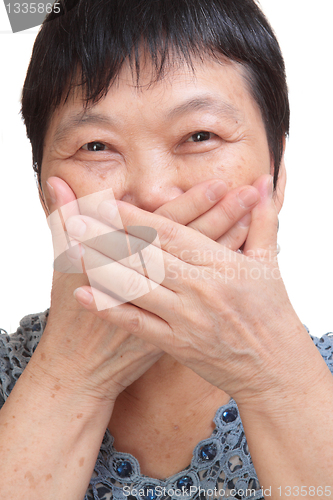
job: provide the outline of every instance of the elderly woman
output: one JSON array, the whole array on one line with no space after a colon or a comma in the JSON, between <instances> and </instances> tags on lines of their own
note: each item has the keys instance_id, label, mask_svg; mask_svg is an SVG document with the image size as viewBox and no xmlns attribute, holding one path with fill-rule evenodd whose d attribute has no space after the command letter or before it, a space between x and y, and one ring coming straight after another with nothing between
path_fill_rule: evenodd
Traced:
<instances>
[{"instance_id":1,"label":"elderly woman","mask_svg":"<svg viewBox=\"0 0 333 500\"><path fill-rule=\"evenodd\" d=\"M1 452L1 499L66 500L125 498L138 499L247 498L332 497L333 469L333 340L329 335L314 339L294 312L279 272L277 256L278 213L283 203L285 183L284 148L289 125L289 111L283 59L271 27L253 0L141 0L85 0L56 3L37 36L22 95L22 112L32 146L41 199L53 235L55 248L64 234L72 248L56 255L50 310L23 318L15 335L0 335L2 406L0 414Z\"/></svg>"}]
</instances>

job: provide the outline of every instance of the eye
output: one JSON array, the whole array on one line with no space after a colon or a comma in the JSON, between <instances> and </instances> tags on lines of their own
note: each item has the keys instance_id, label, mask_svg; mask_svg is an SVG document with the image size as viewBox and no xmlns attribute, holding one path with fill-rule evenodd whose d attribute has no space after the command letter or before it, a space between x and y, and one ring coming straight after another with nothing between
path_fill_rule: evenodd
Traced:
<instances>
[{"instance_id":1,"label":"eye","mask_svg":"<svg viewBox=\"0 0 333 500\"><path fill-rule=\"evenodd\" d=\"M186 142L202 142L207 141L212 138L216 136L215 134L209 132L201 131L199 132L197 132L190 137Z\"/></svg>"},{"instance_id":2,"label":"eye","mask_svg":"<svg viewBox=\"0 0 333 500\"><path fill-rule=\"evenodd\" d=\"M82 146L81 149L83 149L89 151L97 152L99 151L103 151L107 150L107 146L103 143L97 141L93 141Z\"/></svg>"}]
</instances>

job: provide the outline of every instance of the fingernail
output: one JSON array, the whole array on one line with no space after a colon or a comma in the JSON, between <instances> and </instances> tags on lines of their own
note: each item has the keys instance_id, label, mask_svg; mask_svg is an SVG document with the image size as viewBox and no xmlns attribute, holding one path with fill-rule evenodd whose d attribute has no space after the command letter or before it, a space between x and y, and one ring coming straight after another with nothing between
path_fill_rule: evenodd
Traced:
<instances>
[{"instance_id":1,"label":"fingernail","mask_svg":"<svg viewBox=\"0 0 333 500\"><path fill-rule=\"evenodd\" d=\"M57 199L55 191L53 187L46 181L46 185L50 196L51 201L54 205L57 201Z\"/></svg>"},{"instance_id":2,"label":"fingernail","mask_svg":"<svg viewBox=\"0 0 333 500\"><path fill-rule=\"evenodd\" d=\"M99 205L98 210L101 216L105 218L107 220L113 220L116 216L118 213L118 209L114 202L110 201L104 201Z\"/></svg>"},{"instance_id":3,"label":"fingernail","mask_svg":"<svg viewBox=\"0 0 333 500\"><path fill-rule=\"evenodd\" d=\"M222 197L225 194L226 190L226 184L222 181L218 181L216 182L211 184L208 188L206 192L206 194L207 198L211 201L215 201Z\"/></svg>"},{"instance_id":4,"label":"fingernail","mask_svg":"<svg viewBox=\"0 0 333 500\"><path fill-rule=\"evenodd\" d=\"M76 300L84 305L88 305L92 302L93 298L92 294L91 294L88 292L81 288L78 288L74 290L73 294Z\"/></svg>"},{"instance_id":5,"label":"fingernail","mask_svg":"<svg viewBox=\"0 0 333 500\"><path fill-rule=\"evenodd\" d=\"M238 197L240 205L244 208L249 208L255 204L258 200L259 196L259 194L255 188L244 188L239 194L238 192Z\"/></svg>"},{"instance_id":6,"label":"fingernail","mask_svg":"<svg viewBox=\"0 0 333 500\"><path fill-rule=\"evenodd\" d=\"M270 177L267 182L267 196L270 198L272 198L273 194L273 177L271 174Z\"/></svg>"},{"instance_id":7,"label":"fingernail","mask_svg":"<svg viewBox=\"0 0 333 500\"><path fill-rule=\"evenodd\" d=\"M238 225L242 226L243 227L248 227L250 225L252 218L251 213L247 213L243 218L238 221Z\"/></svg>"},{"instance_id":8,"label":"fingernail","mask_svg":"<svg viewBox=\"0 0 333 500\"><path fill-rule=\"evenodd\" d=\"M74 216L75 217L70 217L66 222L65 224L67 231L71 236L76 237L82 237L86 231L86 224L80 219Z\"/></svg>"}]
</instances>

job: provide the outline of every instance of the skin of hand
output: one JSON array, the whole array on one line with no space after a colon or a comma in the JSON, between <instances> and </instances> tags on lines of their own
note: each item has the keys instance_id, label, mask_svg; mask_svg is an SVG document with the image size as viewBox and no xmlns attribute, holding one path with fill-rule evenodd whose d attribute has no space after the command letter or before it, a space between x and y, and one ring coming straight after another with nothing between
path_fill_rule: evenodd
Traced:
<instances>
[{"instance_id":1,"label":"skin of hand","mask_svg":"<svg viewBox=\"0 0 333 500\"><path fill-rule=\"evenodd\" d=\"M257 178L274 170L268 145L265 128L260 111L248 89L242 66L225 61L222 66L214 61L208 60L203 64L199 59L194 73L184 64L171 69L166 78L151 85L151 71L148 63L140 78L140 91L134 87L130 67L125 63L119 76L119 85L111 86L106 97L84 112L81 95L76 92L63 104L54 111L45 137L41 178L42 189L49 207L51 200L48 194L46 182L50 177L66 183L74 193L74 198L62 199L65 203L112 187L115 199L124 201L152 213L165 207L164 220L171 202L179 204L177 200L187 196L191 188L210 179L223 179L229 191L252 185ZM51 299L50 322L57 330L57 324L67 322L67 332L75 317L73 310L78 307L72 303L73 298L64 299L64 310L55 306L55 299L61 301L63 281L56 290L56 280L61 279L72 284L72 290L82 285L88 285L88 280L82 275L55 279ZM208 237L218 240L224 232L214 233L223 221L234 217L227 204L224 210L216 210L202 221L194 220L197 215L179 224L191 223L198 232L213 231ZM234 236L228 231L229 242L222 238L219 242L231 247L239 248L247 235L249 218L245 227L234 228ZM285 181L285 169L282 161L275 202L278 210L282 207ZM204 141L197 142L198 131L209 130L203 134ZM57 194L62 196L62 187L58 186ZM183 206L176 214L186 211ZM98 146L97 151L87 146ZM75 126L70 125L74 117Z\"/></svg>"},{"instance_id":2,"label":"skin of hand","mask_svg":"<svg viewBox=\"0 0 333 500\"><path fill-rule=\"evenodd\" d=\"M272 196L272 176L262 176L254 184L261 196L261 201L252 209L252 221L242 255L222 247L202 234L123 202L116 202L124 227L143 225L156 228L159 236L164 259L165 275L162 285L128 303L117 305L113 298L96 289L92 289L95 297L105 300L104 310L97 311L93 299L86 307L100 317L129 331L143 340L153 343L211 383L229 394L242 406L251 401L269 399L283 390L291 394L298 392L303 383L309 383L302 367L296 363L300 344L304 351L321 358L291 305L279 272L276 256L277 212ZM111 267L96 267L99 255L108 256L112 262L113 249L105 246L95 237L105 232L105 224L85 216L75 216L66 220L66 227L70 235L80 241L91 240L91 247L84 244L84 261L89 271L89 276L104 287L126 298L134 289L136 297L148 280L136 269L132 269L115 262ZM103 202L100 206L100 213L106 222L117 228L111 204ZM152 244L146 258L149 263L157 262L157 250ZM84 300L85 295L77 291L76 298ZM323 360L319 365L325 374L326 365ZM85 232L78 236L82 221ZM201 257L198 265L198 249ZM73 263L79 261L71 258Z\"/></svg>"},{"instance_id":3,"label":"skin of hand","mask_svg":"<svg viewBox=\"0 0 333 500\"><path fill-rule=\"evenodd\" d=\"M57 354L56 359L60 360L73 368L75 374L80 373L89 384L89 392L95 398L100 394L102 398L114 401L117 395L147 370L163 353L160 349L139 339L120 327L113 325L78 306L73 296L74 289L89 282L84 274L64 274L54 270L54 275L48 324L36 353L43 352L45 359L45 349L52 349L53 355ZM188 224L191 228L236 250L243 244L248 233L251 216L250 210L259 202L260 194L254 186L241 186L228 193L226 184L220 180L210 180L195 186L187 192L156 210L166 218ZM76 200L74 193L64 181L58 178L49 178L53 199L56 195L56 202L50 207L52 211ZM77 383L77 375L72 374L73 382ZM90 325L88 330L80 325ZM248 201L247 206L243 205L246 198ZM73 332L80 329L80 335ZM50 373L50 366L44 369ZM71 332L69 336L68 327Z\"/></svg>"}]
</instances>

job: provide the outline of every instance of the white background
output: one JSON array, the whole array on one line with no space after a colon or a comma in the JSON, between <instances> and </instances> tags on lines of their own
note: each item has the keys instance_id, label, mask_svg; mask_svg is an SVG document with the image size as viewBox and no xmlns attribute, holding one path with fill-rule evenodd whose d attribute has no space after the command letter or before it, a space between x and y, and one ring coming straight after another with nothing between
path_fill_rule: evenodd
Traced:
<instances>
[{"instance_id":1,"label":"white background","mask_svg":"<svg viewBox=\"0 0 333 500\"><path fill-rule=\"evenodd\" d=\"M312 0L261 0L261 4L278 37L286 63L291 105L291 129L286 158L288 177L285 204L280 214L279 242L282 250L279 259L280 268L292 303L301 321L309 327L312 334L319 337L333 329L332 292L333 271L332 258L333 233L332 228L332 186L333 182L332 137L333 100L332 95L332 26L333 0L319 0L314 4ZM44 311L50 303L53 254L50 234L39 200L31 163L31 151L19 113L19 99L37 28L12 35L5 10L4 3L0 1L0 44L1 64L0 97L1 106L0 123L1 166L0 171L0 221L1 226L0 245L0 327L14 333L23 315Z\"/></svg>"}]
</instances>

